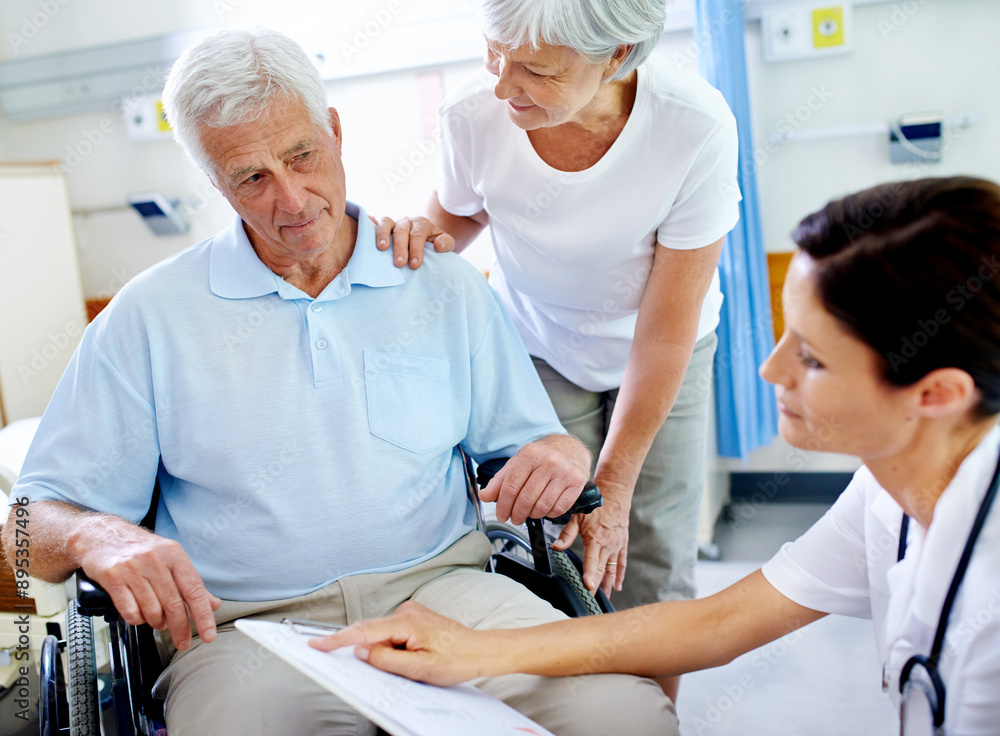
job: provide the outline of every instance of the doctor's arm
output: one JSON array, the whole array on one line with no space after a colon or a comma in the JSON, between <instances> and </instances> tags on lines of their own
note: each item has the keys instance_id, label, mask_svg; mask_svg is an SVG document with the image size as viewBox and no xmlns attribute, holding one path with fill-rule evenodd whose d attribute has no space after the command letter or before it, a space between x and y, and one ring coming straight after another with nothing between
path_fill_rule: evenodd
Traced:
<instances>
[{"instance_id":1,"label":"doctor's arm","mask_svg":"<svg viewBox=\"0 0 1000 736\"><path fill-rule=\"evenodd\" d=\"M758 570L720 593L703 599L652 604L608 615L576 618L529 628L474 631L414 603L404 603L392 617L359 622L338 633L310 643L325 651L356 644L355 654L381 669L439 685L448 685L482 676L496 676L517 672L546 676L562 676L602 673L626 673L653 677L670 676L726 664L739 656L826 615L799 605L779 593Z\"/></svg>"},{"instance_id":2,"label":"doctor's arm","mask_svg":"<svg viewBox=\"0 0 1000 736\"><path fill-rule=\"evenodd\" d=\"M214 639L215 627L213 613L222 603L206 589L187 555L177 542L164 538L120 517L89 511L58 501L37 501L27 505L30 535L29 572L34 577L51 582L66 580L76 569L82 569L108 592L123 620L132 625L147 623L157 629L169 629L175 644L179 649L187 648L191 639L189 616L200 636L207 641ZM4 524L3 544L11 560L16 549L15 524Z\"/></svg>"},{"instance_id":3,"label":"doctor's arm","mask_svg":"<svg viewBox=\"0 0 1000 736\"><path fill-rule=\"evenodd\" d=\"M696 339L701 307L717 265L723 243L721 239L705 247L688 250L676 250L657 245L652 269L641 299L633 343L606 438L596 465L595 480L605 499L604 506L588 516L577 516L572 519L555 545L557 549L566 549L578 533L583 537L585 549L584 582L593 591L599 584L608 594L612 587L620 590L626 572L629 514L634 487L652 442L673 407L690 360ZM618 563L608 568L608 562Z\"/></svg>"}]
</instances>

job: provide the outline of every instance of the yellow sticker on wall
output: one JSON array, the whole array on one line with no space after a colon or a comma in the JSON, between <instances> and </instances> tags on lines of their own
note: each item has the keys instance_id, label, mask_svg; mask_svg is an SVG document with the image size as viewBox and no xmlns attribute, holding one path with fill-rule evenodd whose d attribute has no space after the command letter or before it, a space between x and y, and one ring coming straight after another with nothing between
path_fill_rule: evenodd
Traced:
<instances>
[{"instance_id":1,"label":"yellow sticker on wall","mask_svg":"<svg viewBox=\"0 0 1000 736\"><path fill-rule=\"evenodd\" d=\"M162 101L162 100L156 102L157 123L158 131L164 133L171 132L171 127L166 117Z\"/></svg>"},{"instance_id":2,"label":"yellow sticker on wall","mask_svg":"<svg viewBox=\"0 0 1000 736\"><path fill-rule=\"evenodd\" d=\"M816 9L812 12L813 28L813 48L827 48L841 46L845 44L844 23L844 10L842 5Z\"/></svg>"}]
</instances>

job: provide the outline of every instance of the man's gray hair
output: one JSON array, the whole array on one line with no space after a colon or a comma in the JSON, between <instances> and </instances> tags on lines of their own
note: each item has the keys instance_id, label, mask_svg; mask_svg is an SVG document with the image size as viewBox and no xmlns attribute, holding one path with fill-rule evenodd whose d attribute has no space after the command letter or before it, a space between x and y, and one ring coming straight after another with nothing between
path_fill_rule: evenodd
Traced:
<instances>
[{"instance_id":1,"label":"man's gray hair","mask_svg":"<svg viewBox=\"0 0 1000 736\"><path fill-rule=\"evenodd\" d=\"M226 30L208 37L186 48L170 69L163 96L164 109L177 141L194 162L214 179L215 173L201 142L200 133L202 126L225 127L247 123L263 117L270 105L285 100L299 100L304 104L312 121L324 130L331 132L326 91L318 71L298 44L280 33L267 29L259 28L251 30Z\"/></svg>"},{"instance_id":2,"label":"man's gray hair","mask_svg":"<svg viewBox=\"0 0 1000 736\"><path fill-rule=\"evenodd\" d=\"M623 78L645 61L660 40L665 22L666 0L484 0L482 8L483 31L488 40L510 47L527 44L534 48L543 43L571 48L591 63L601 63L611 58L620 46L632 46L622 65L612 79Z\"/></svg>"}]
</instances>

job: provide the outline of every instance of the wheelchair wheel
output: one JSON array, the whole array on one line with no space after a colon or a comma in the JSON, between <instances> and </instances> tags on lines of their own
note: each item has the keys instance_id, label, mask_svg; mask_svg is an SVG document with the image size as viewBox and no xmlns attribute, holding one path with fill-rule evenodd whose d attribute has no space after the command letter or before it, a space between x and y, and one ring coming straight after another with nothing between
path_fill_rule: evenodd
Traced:
<instances>
[{"instance_id":1,"label":"wheelchair wheel","mask_svg":"<svg viewBox=\"0 0 1000 736\"><path fill-rule=\"evenodd\" d=\"M100 736L100 712L97 688L97 678L94 639L92 619L79 613L77 601L71 601L67 607L67 645L69 718L70 736Z\"/></svg>"},{"instance_id":2,"label":"wheelchair wheel","mask_svg":"<svg viewBox=\"0 0 1000 736\"><path fill-rule=\"evenodd\" d=\"M511 524L497 521L487 521L485 532L493 547L494 554L506 554L514 557L528 565L532 563L531 545L523 531Z\"/></svg>"},{"instance_id":3,"label":"wheelchair wheel","mask_svg":"<svg viewBox=\"0 0 1000 736\"><path fill-rule=\"evenodd\" d=\"M570 587L584 610L585 615L596 615L604 612L599 601L584 585L581 571L566 552L549 549L549 556L552 566L553 574ZM493 546L495 554L499 553L514 558L522 564L533 567L531 544L521 529L510 524L489 520L486 524L486 534Z\"/></svg>"},{"instance_id":4,"label":"wheelchair wheel","mask_svg":"<svg viewBox=\"0 0 1000 736\"><path fill-rule=\"evenodd\" d=\"M41 736L58 736L61 731L60 727L68 719L63 706L64 699L59 696L64 695L64 688L60 688L62 677L62 668L59 651L59 637L49 633L43 641L40 654L39 671L40 694L38 700L38 716Z\"/></svg>"},{"instance_id":5,"label":"wheelchair wheel","mask_svg":"<svg viewBox=\"0 0 1000 736\"><path fill-rule=\"evenodd\" d=\"M564 551L550 550L550 557L554 573L568 584L572 588L587 611L587 615L597 615L603 612L598 600L586 587L583 581L581 572Z\"/></svg>"}]
</instances>

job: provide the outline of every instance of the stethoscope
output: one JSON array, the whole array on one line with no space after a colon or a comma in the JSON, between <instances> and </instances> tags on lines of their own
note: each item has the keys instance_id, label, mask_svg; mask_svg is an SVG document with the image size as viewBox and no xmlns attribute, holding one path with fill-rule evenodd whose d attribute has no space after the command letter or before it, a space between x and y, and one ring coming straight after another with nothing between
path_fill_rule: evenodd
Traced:
<instances>
[{"instance_id":1,"label":"stethoscope","mask_svg":"<svg viewBox=\"0 0 1000 736\"><path fill-rule=\"evenodd\" d=\"M939 660L951 612L960 586L964 578L973 552L973 548L980 534L1000 483L1000 460L998 460L990 485L982 501L943 604L931 650L929 656L915 655L908 659L901 671L899 689L904 704L911 690L919 688L928 699L932 712L934 725L937 733L942 733L945 714L945 685L938 669ZM909 517L904 513L901 526L897 561L901 561L905 556ZM923 669L930 684L930 689L921 681L911 678L917 668ZM901 723L901 729L905 727L905 723Z\"/></svg>"}]
</instances>

